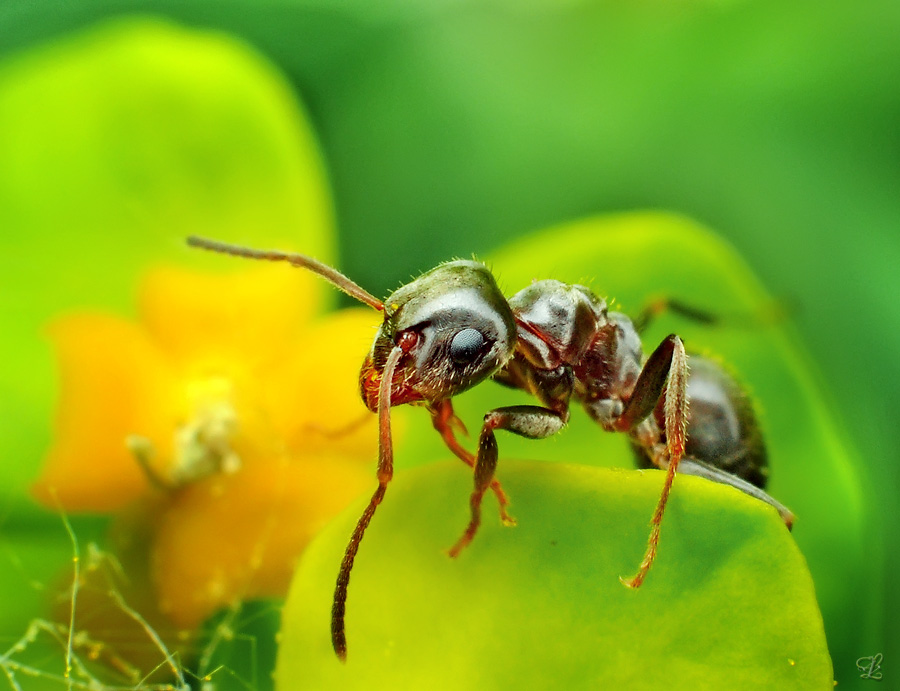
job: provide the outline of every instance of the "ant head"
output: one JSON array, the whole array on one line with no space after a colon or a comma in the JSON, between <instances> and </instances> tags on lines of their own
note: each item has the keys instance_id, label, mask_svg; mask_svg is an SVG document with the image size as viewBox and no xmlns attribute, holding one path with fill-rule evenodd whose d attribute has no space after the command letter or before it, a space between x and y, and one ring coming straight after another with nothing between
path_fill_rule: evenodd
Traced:
<instances>
[{"instance_id":1,"label":"ant head","mask_svg":"<svg viewBox=\"0 0 900 691\"><path fill-rule=\"evenodd\" d=\"M384 319L360 373L361 394L368 408L373 411L377 410L379 381L390 351L399 345L403 353L395 372L391 393L391 405L421 401L434 402L448 398L464 391L494 374L511 357L516 341L516 324L510 308L487 267L476 261L455 261L442 264L396 291L384 303Z\"/></svg>"}]
</instances>

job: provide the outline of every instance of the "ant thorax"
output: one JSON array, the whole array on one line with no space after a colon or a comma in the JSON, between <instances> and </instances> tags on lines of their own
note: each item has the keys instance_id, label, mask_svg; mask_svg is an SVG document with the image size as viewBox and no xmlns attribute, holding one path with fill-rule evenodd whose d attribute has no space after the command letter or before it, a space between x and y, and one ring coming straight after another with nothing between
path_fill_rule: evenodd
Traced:
<instances>
[{"instance_id":1,"label":"ant thorax","mask_svg":"<svg viewBox=\"0 0 900 691\"><path fill-rule=\"evenodd\" d=\"M564 364L571 365L578 363L593 341L598 331L608 324L606 303L584 286L567 284L554 280L543 280L535 282L508 299L519 329L517 351L530 363L539 368L549 370Z\"/></svg>"},{"instance_id":2,"label":"ant thorax","mask_svg":"<svg viewBox=\"0 0 900 691\"><path fill-rule=\"evenodd\" d=\"M607 429L620 414L633 390L643 363L643 352L639 336L630 319L621 313L607 311L606 302L584 286L552 280L537 281L508 300L519 330L515 356L495 379L501 383L528 391L549 408L567 416L569 401L573 396L587 407L590 415Z\"/></svg>"}]
</instances>

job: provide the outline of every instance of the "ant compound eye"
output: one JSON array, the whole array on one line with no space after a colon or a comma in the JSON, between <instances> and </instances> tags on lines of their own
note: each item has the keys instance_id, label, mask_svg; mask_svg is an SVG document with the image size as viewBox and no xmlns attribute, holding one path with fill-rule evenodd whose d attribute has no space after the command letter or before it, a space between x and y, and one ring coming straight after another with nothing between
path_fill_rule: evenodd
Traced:
<instances>
[{"instance_id":1,"label":"ant compound eye","mask_svg":"<svg viewBox=\"0 0 900 691\"><path fill-rule=\"evenodd\" d=\"M485 343L484 337L477 329L471 328L467 328L458 332L454 335L450 345L450 356L453 361L459 364L468 364L473 362L481 353Z\"/></svg>"}]
</instances>

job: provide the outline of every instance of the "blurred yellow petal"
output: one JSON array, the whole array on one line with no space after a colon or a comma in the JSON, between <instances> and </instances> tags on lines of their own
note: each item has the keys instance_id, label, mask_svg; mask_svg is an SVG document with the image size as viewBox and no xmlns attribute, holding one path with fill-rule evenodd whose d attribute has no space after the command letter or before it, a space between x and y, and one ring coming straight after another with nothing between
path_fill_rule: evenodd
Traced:
<instances>
[{"instance_id":1,"label":"blurred yellow petal","mask_svg":"<svg viewBox=\"0 0 900 691\"><path fill-rule=\"evenodd\" d=\"M286 592L297 558L309 541L326 522L373 484L373 469L339 457L319 456L298 461L254 459L233 475L215 475L189 485L174 495L168 507L158 519L152 551L153 574L159 594L160 608L176 625L188 628L196 626L218 609L238 601L255 597L281 597Z\"/></svg>"},{"instance_id":2,"label":"blurred yellow petal","mask_svg":"<svg viewBox=\"0 0 900 691\"><path fill-rule=\"evenodd\" d=\"M140 298L141 319L153 340L161 349L196 375L198 370L223 361L238 361L246 368L265 366L277 367L280 359L287 355L287 347L318 308L318 295L312 287L313 282L321 279L291 267L255 263L249 260L223 258L223 262L240 263L241 271L227 274L205 274L174 268L160 268L150 273L141 285Z\"/></svg>"},{"instance_id":3,"label":"blurred yellow petal","mask_svg":"<svg viewBox=\"0 0 900 691\"><path fill-rule=\"evenodd\" d=\"M330 452L347 454L374 463L377 451L377 434L374 415L367 410L359 395L358 375L365 355L371 346L381 315L368 308L353 308L339 311L322 318L307 328L295 345L295 352L265 378L266 402L275 432L285 443L290 450L308 453L326 449Z\"/></svg>"},{"instance_id":4,"label":"blurred yellow petal","mask_svg":"<svg viewBox=\"0 0 900 691\"><path fill-rule=\"evenodd\" d=\"M107 512L121 508L140 495L146 486L146 478L126 445L129 435L140 435L162 453L170 452L175 414L171 395L173 380L171 369L159 352L137 325L109 316L94 314L83 314L58 320L49 330L58 354L61 382L56 423L56 442L49 452L40 477L32 488L35 498L52 508L58 500L67 511Z\"/></svg>"}]
</instances>

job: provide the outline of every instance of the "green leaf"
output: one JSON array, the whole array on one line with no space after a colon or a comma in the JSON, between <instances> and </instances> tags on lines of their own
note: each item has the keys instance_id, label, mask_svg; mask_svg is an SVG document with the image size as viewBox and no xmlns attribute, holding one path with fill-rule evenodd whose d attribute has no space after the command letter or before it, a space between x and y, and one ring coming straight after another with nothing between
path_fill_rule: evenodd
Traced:
<instances>
[{"instance_id":1,"label":"green leaf","mask_svg":"<svg viewBox=\"0 0 900 691\"><path fill-rule=\"evenodd\" d=\"M342 665L331 650L328 623L335 573L361 505L330 526L305 553L286 606L276 679L279 688L339 689L648 688L832 689L831 665L810 578L802 554L773 509L730 488L682 476L667 511L658 560L643 587L634 591L621 585L617 577L634 572L647 540L647 521L659 495L664 474L506 460L502 475L520 525L512 529L499 526L492 497L485 504L486 521L472 545L455 561L444 553L466 525L469 479L459 464L436 464L397 475L364 540L350 584L347 611L348 661Z\"/></svg>"}]
</instances>

